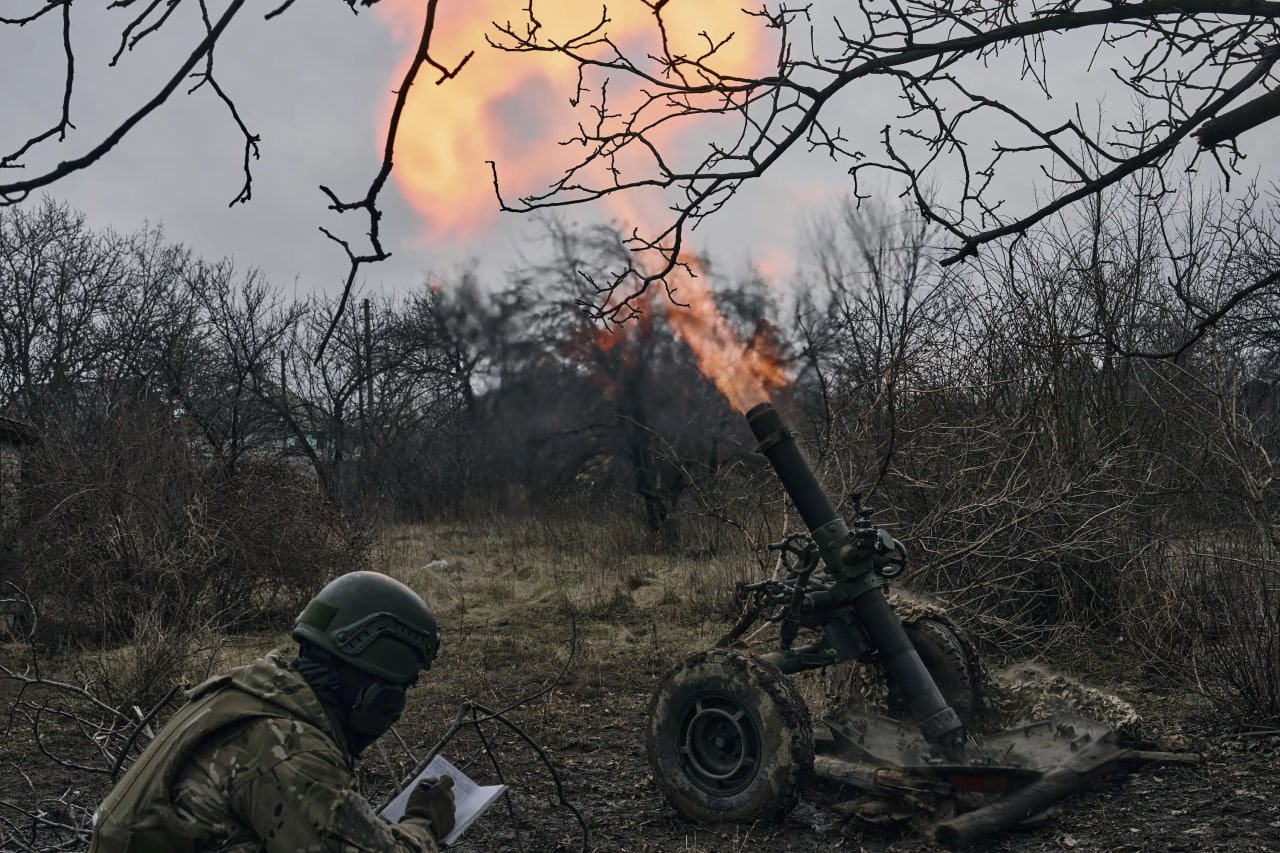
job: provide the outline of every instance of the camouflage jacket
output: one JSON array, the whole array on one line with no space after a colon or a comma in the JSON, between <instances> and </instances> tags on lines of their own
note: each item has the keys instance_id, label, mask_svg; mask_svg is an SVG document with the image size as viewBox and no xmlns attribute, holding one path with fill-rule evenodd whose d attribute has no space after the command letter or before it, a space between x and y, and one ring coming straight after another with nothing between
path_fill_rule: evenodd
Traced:
<instances>
[{"instance_id":1,"label":"camouflage jacket","mask_svg":"<svg viewBox=\"0 0 1280 853\"><path fill-rule=\"evenodd\" d=\"M239 853L331 853L435 853L438 849L427 820L407 819L393 826L383 821L354 789L352 767L342 736L305 680L287 664L278 651L206 682L188 694L190 700L167 724L102 803L95 816L90 853L205 853L212 850Z\"/></svg>"}]
</instances>

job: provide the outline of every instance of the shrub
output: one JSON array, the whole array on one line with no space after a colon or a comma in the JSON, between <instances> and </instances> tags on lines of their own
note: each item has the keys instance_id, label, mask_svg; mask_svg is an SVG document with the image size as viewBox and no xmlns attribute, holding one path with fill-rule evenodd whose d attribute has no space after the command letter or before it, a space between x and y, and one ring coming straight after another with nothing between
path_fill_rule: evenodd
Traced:
<instances>
[{"instance_id":1,"label":"shrub","mask_svg":"<svg viewBox=\"0 0 1280 853\"><path fill-rule=\"evenodd\" d=\"M157 625L244 628L291 616L326 578L366 565L368 538L307 480L278 459L242 460L233 468L201 453L187 423L162 404L142 403L78 426L50 424L28 467L17 579L41 611L41 639L105 645L129 641Z\"/></svg>"},{"instance_id":2,"label":"shrub","mask_svg":"<svg viewBox=\"0 0 1280 853\"><path fill-rule=\"evenodd\" d=\"M1280 724L1280 570L1268 545L1250 547L1218 548L1196 555L1194 599L1202 604L1193 610L1198 619L1186 628L1195 635L1201 646L1195 653L1196 674L1202 690L1221 715L1243 728L1273 728Z\"/></svg>"}]
</instances>

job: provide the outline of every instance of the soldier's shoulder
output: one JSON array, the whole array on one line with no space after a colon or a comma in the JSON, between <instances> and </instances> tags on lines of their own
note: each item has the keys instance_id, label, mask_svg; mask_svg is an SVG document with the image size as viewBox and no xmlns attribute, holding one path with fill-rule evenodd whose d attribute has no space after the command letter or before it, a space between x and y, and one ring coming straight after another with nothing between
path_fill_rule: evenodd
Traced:
<instances>
[{"instance_id":1,"label":"soldier's shoulder","mask_svg":"<svg viewBox=\"0 0 1280 853\"><path fill-rule=\"evenodd\" d=\"M279 652L273 652L246 665L234 668L201 684L188 694L191 701L204 701L208 704L226 709L230 712L240 711L248 715L260 713L298 717L323 727L328 724L323 709L305 678L285 661Z\"/></svg>"},{"instance_id":2,"label":"soldier's shoulder","mask_svg":"<svg viewBox=\"0 0 1280 853\"><path fill-rule=\"evenodd\" d=\"M282 649L275 649L263 656L243 665L235 667L207 679L188 691L186 695L189 701L220 693L233 686L255 695L266 696L293 693L305 686L305 680L290 667Z\"/></svg>"},{"instance_id":3,"label":"soldier's shoulder","mask_svg":"<svg viewBox=\"0 0 1280 853\"><path fill-rule=\"evenodd\" d=\"M253 782L272 776L290 785L299 780L310 786L319 780L336 789L350 787L352 770L348 757L327 737L304 721L275 717L260 717L247 719L209 739L193 762L203 777L221 781L229 793L237 792Z\"/></svg>"},{"instance_id":4,"label":"soldier's shoulder","mask_svg":"<svg viewBox=\"0 0 1280 853\"><path fill-rule=\"evenodd\" d=\"M192 700L198 705L185 717L185 724L216 738L221 753L239 760L248 757L258 764L270 757L277 761L303 754L318 754L323 761L343 767L348 763L345 749L332 721L303 677L283 662L280 656L272 654L243 667L233 669L223 677L207 683Z\"/></svg>"},{"instance_id":5,"label":"soldier's shoulder","mask_svg":"<svg viewBox=\"0 0 1280 853\"><path fill-rule=\"evenodd\" d=\"M232 738L244 751L254 754L257 758L281 760L302 755L313 755L339 766L346 766L347 760L344 752L326 732L307 719L290 716L265 716L252 719L236 730Z\"/></svg>"}]
</instances>

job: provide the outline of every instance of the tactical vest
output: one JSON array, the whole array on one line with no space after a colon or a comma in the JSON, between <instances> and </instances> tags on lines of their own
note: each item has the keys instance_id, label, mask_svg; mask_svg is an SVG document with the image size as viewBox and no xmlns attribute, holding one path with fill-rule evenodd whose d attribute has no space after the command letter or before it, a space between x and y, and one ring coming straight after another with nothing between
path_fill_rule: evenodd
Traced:
<instances>
[{"instance_id":1,"label":"tactical vest","mask_svg":"<svg viewBox=\"0 0 1280 853\"><path fill-rule=\"evenodd\" d=\"M257 718L297 719L288 709L234 687L230 675L220 675L193 689L188 703L173 716L99 807L94 818L95 829L88 853L200 853L209 837L209 828L181 820L173 802L173 789L178 775L198 748L214 735Z\"/></svg>"}]
</instances>

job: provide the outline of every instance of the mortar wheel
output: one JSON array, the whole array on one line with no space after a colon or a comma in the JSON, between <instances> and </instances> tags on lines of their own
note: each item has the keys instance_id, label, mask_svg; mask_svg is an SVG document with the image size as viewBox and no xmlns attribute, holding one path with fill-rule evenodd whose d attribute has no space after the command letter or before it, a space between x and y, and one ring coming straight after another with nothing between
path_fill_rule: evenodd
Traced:
<instances>
[{"instance_id":1,"label":"mortar wheel","mask_svg":"<svg viewBox=\"0 0 1280 853\"><path fill-rule=\"evenodd\" d=\"M902 624L907 636L933 678L943 697L966 725L973 724L981 713L981 698L977 674L961 640L945 622L928 616ZM888 709L891 716L907 719L911 718L908 701L890 684L888 700Z\"/></svg>"},{"instance_id":2,"label":"mortar wheel","mask_svg":"<svg viewBox=\"0 0 1280 853\"><path fill-rule=\"evenodd\" d=\"M809 710L789 679L775 666L754 655L733 649L715 649L692 656L673 669L659 684L650 701L646 734L647 757L656 783L677 810L689 818L704 822L780 821L796 804L813 768L813 736Z\"/></svg>"}]
</instances>

